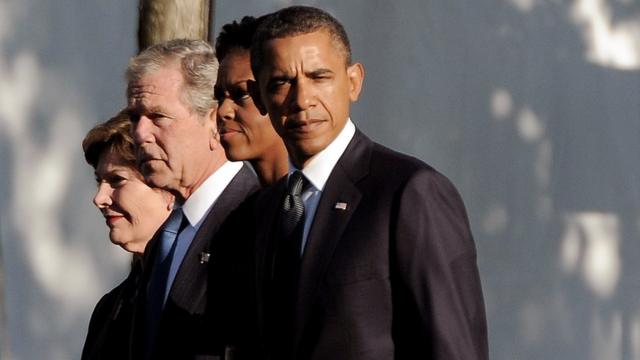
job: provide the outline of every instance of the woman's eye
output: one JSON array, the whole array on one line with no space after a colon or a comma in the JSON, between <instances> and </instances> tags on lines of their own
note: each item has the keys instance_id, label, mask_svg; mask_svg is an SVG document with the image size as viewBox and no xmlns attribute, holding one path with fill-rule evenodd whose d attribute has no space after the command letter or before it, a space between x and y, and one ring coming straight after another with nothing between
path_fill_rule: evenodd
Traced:
<instances>
[{"instance_id":1,"label":"woman's eye","mask_svg":"<svg viewBox=\"0 0 640 360\"><path fill-rule=\"evenodd\" d=\"M224 101L225 97L225 95L223 91L218 90L214 90L214 100L220 104Z\"/></svg>"},{"instance_id":2,"label":"woman's eye","mask_svg":"<svg viewBox=\"0 0 640 360\"><path fill-rule=\"evenodd\" d=\"M234 98L235 101L238 102L243 102L247 101L251 99L251 97L249 93L238 93Z\"/></svg>"},{"instance_id":3,"label":"woman's eye","mask_svg":"<svg viewBox=\"0 0 640 360\"><path fill-rule=\"evenodd\" d=\"M125 184L127 180L126 178L119 176L117 176L110 179L109 180L110 185L115 188L118 187L119 187Z\"/></svg>"}]
</instances>

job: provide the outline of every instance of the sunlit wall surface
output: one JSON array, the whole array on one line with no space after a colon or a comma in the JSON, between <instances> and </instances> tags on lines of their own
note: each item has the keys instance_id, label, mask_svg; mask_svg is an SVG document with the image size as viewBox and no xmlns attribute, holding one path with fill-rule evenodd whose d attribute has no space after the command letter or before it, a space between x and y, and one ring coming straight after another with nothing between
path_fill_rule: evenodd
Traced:
<instances>
[{"instance_id":1,"label":"sunlit wall surface","mask_svg":"<svg viewBox=\"0 0 640 360\"><path fill-rule=\"evenodd\" d=\"M128 260L122 251L109 244L105 224L91 204L94 183L92 169L84 163L80 144L84 135L92 126L114 114L125 103L123 71L128 59L135 51L136 4L132 1L70 0L41 1L31 0L0 1L0 210L0 232L5 294L4 300L8 338L0 339L0 357L8 359L75 359L79 357L91 311L99 297L125 276Z\"/></svg>"},{"instance_id":2,"label":"sunlit wall surface","mask_svg":"<svg viewBox=\"0 0 640 360\"><path fill-rule=\"evenodd\" d=\"M458 186L467 205L477 246L488 316L492 359L640 359L640 263L635 259L640 250L640 4L633 0L544 1L540 0L414 1L307 1L328 10L344 21L353 43L354 57L364 63L367 74L363 94L351 116L357 125L379 142L419 157L448 175ZM115 113L124 103L122 72L135 47L136 1L61 0L57 1L12 0L0 3L0 233L8 339L0 339L0 357L8 359L78 359L91 310L99 297L125 276L128 257L107 242L106 227L89 203L93 189L91 168L83 162L79 143L89 127ZM293 2L217 0L217 26L247 14L258 15Z\"/></svg>"}]
</instances>

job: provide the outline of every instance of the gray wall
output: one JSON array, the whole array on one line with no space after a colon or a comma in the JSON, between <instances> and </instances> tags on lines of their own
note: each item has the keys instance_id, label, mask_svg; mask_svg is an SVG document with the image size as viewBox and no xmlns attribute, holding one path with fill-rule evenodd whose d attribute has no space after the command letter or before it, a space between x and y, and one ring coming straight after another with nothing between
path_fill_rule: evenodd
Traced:
<instances>
[{"instance_id":1,"label":"gray wall","mask_svg":"<svg viewBox=\"0 0 640 360\"><path fill-rule=\"evenodd\" d=\"M2 249L8 338L0 341L2 359L74 359L79 357L91 311L99 297L124 277L127 269L127 256L108 242L105 223L90 203L95 187L91 168L84 163L80 143L88 129L116 112L125 102L122 71L135 49L136 6L133 1L69 0L42 1L30 0L0 1L0 214L0 236Z\"/></svg>"},{"instance_id":2,"label":"gray wall","mask_svg":"<svg viewBox=\"0 0 640 360\"><path fill-rule=\"evenodd\" d=\"M640 142L640 4L635 0L375 1L307 1L329 10L344 22L352 40L355 58L363 61L367 73L363 94L352 115L356 124L378 142L421 158L452 178L465 198L476 241L488 315L492 359L640 359L640 264L634 259L640 248ZM45 2L11 0L0 3L0 218L0 231L9 349L0 337L0 357L9 359L78 358L89 315L98 298L125 276L128 257L108 243L104 224L90 203L93 187L91 169L83 162L79 143L88 128L111 115L125 103L122 70L135 48L135 1L61 0ZM217 0L216 27L247 14L258 15L292 2Z\"/></svg>"}]
</instances>

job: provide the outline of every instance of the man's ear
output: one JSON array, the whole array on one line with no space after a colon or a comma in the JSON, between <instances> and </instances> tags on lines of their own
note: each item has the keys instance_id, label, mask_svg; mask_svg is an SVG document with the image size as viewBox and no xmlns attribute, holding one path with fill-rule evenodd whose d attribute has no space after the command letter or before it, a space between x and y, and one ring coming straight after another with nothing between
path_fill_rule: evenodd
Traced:
<instances>
[{"instance_id":1,"label":"man's ear","mask_svg":"<svg viewBox=\"0 0 640 360\"><path fill-rule=\"evenodd\" d=\"M209 141L210 150L215 151L220 144L220 138L217 126L217 110L218 106L216 105L208 111L204 118L206 130L210 132Z\"/></svg>"},{"instance_id":2,"label":"man's ear","mask_svg":"<svg viewBox=\"0 0 640 360\"><path fill-rule=\"evenodd\" d=\"M267 111L261 98L260 93L258 82L254 80L249 80L248 82L247 80L247 85L249 93L255 105L261 114L262 116L267 115Z\"/></svg>"},{"instance_id":3,"label":"man's ear","mask_svg":"<svg viewBox=\"0 0 640 360\"><path fill-rule=\"evenodd\" d=\"M349 96L351 101L354 102L358 100L360 92L361 92L365 74L364 68L361 63L354 63L347 67L347 74L349 81Z\"/></svg>"}]
</instances>

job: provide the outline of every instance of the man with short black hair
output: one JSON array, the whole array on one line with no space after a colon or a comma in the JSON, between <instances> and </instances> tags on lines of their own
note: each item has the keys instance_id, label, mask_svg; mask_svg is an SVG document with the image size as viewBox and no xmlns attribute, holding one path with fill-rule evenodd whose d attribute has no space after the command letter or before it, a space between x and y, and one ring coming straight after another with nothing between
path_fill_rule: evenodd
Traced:
<instances>
[{"instance_id":1,"label":"man with short black hair","mask_svg":"<svg viewBox=\"0 0 640 360\"><path fill-rule=\"evenodd\" d=\"M449 180L422 161L393 151L373 142L357 129L350 118L350 104L358 99L364 76L363 65L352 62L349 41L341 24L329 14L316 8L295 5L272 14L258 27L251 50L253 72L257 80L262 112L268 112L275 129L283 139L289 153L290 163L289 175L261 195L258 200L257 279L259 319L266 357L270 359L488 359L486 322L475 248L462 200Z\"/></svg>"}]
</instances>

